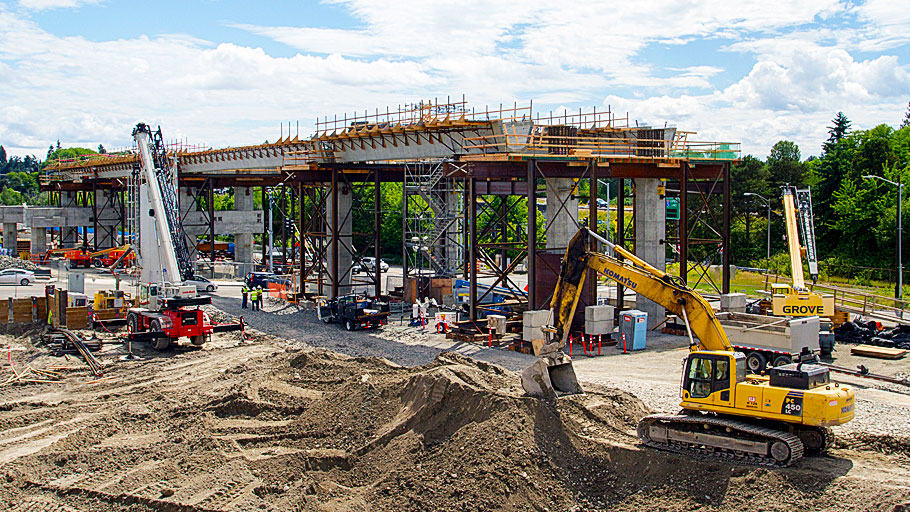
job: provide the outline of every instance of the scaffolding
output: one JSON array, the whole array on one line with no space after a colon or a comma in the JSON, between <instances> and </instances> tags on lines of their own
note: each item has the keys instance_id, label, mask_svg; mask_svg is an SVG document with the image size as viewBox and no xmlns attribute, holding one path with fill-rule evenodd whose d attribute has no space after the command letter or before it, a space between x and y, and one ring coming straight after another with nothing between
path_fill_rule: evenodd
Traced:
<instances>
[{"instance_id":1,"label":"scaffolding","mask_svg":"<svg viewBox=\"0 0 910 512\"><path fill-rule=\"evenodd\" d=\"M453 277L463 272L465 259L465 221L464 180L452 178L454 164L450 160L408 162L404 166L403 199L403 261L405 276L434 275L440 277Z\"/></svg>"}]
</instances>

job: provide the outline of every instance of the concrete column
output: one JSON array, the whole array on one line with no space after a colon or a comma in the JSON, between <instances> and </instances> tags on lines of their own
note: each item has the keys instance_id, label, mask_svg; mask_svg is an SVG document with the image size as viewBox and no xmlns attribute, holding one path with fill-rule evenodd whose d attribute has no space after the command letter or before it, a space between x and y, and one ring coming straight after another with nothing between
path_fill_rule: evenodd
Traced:
<instances>
[{"instance_id":1,"label":"concrete column","mask_svg":"<svg viewBox=\"0 0 910 512\"><path fill-rule=\"evenodd\" d=\"M3 248L11 250L14 253L16 253L17 241L18 234L17 233L17 223L13 222L14 223L3 223Z\"/></svg>"},{"instance_id":2,"label":"concrete column","mask_svg":"<svg viewBox=\"0 0 910 512\"><path fill-rule=\"evenodd\" d=\"M351 281L350 269L353 261L353 255L350 249L352 241L352 218L353 195L347 185L338 181L337 190L331 190L327 202L327 218L330 224L328 232L332 233L331 224L335 216L333 205L336 199L331 196L337 194L337 220L339 225L337 229L338 239L338 277L332 275L335 268L335 256L332 246L333 242L330 237L328 241L329 245L327 259L328 272L332 283L337 282L339 286L349 285ZM350 292L349 287L339 288L339 296ZM326 290L327 296L332 297L332 289L329 285Z\"/></svg>"},{"instance_id":3,"label":"concrete column","mask_svg":"<svg viewBox=\"0 0 910 512\"><path fill-rule=\"evenodd\" d=\"M47 228L43 227L32 227L30 231L31 247L30 252L33 254L39 254L43 255L47 250Z\"/></svg>"},{"instance_id":4,"label":"concrete column","mask_svg":"<svg viewBox=\"0 0 910 512\"><path fill-rule=\"evenodd\" d=\"M666 268L665 227L665 203L663 195L663 184L660 179L650 178L633 179L635 188L634 214L635 230L635 255L662 271ZM636 303L636 308L648 314L648 327L651 328L666 320L665 308L649 300L639 296Z\"/></svg>"},{"instance_id":5,"label":"concrete column","mask_svg":"<svg viewBox=\"0 0 910 512\"><path fill-rule=\"evenodd\" d=\"M546 226L546 248L565 248L578 230L578 198L573 196L574 184L572 178L552 178L546 180L546 197L547 205L545 214Z\"/></svg>"},{"instance_id":6,"label":"concrete column","mask_svg":"<svg viewBox=\"0 0 910 512\"><path fill-rule=\"evenodd\" d=\"M234 260L238 267L238 275L243 276L249 272L253 271L253 235L252 231L258 228L258 225L250 225L250 232L234 233ZM253 189L250 187L234 187L234 210L239 211L253 211L254 203Z\"/></svg>"}]
</instances>

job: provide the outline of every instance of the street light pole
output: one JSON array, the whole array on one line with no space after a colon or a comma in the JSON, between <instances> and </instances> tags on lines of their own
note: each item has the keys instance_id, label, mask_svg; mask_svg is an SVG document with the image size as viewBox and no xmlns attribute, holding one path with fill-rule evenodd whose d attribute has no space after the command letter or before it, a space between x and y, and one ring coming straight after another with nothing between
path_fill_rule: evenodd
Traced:
<instances>
[{"instance_id":1,"label":"street light pole","mask_svg":"<svg viewBox=\"0 0 910 512\"><path fill-rule=\"evenodd\" d=\"M898 252L897 256L898 270L897 283L896 298L902 299L903 266L902 265L902 187L901 178L899 174L897 184L898 192L897 215L897 242Z\"/></svg>"},{"instance_id":2,"label":"street light pole","mask_svg":"<svg viewBox=\"0 0 910 512\"><path fill-rule=\"evenodd\" d=\"M770 229L771 213L771 204L770 200L758 194L747 192L743 196L748 196L755 197L759 198L767 208L767 255L766 257L769 262L770 260L770 249L771 233Z\"/></svg>"},{"instance_id":3,"label":"street light pole","mask_svg":"<svg viewBox=\"0 0 910 512\"><path fill-rule=\"evenodd\" d=\"M903 270L902 259L902 186L900 174L897 182L886 179L880 176L870 175L864 175L863 178L868 179L878 179L897 187L897 276L895 294L895 298L902 299Z\"/></svg>"}]
</instances>

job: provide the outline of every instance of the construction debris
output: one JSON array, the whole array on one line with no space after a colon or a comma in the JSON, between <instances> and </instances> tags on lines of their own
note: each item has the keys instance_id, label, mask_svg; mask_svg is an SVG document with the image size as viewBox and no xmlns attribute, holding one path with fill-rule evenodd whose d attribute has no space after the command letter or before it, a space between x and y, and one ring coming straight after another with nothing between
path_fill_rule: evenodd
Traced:
<instances>
[{"instance_id":1,"label":"construction debris","mask_svg":"<svg viewBox=\"0 0 910 512\"><path fill-rule=\"evenodd\" d=\"M39 269L38 265L30 261L24 260L10 256L0 255L0 270L11 268L17 268L34 271Z\"/></svg>"},{"instance_id":2,"label":"construction debris","mask_svg":"<svg viewBox=\"0 0 910 512\"><path fill-rule=\"evenodd\" d=\"M61 354L79 354L89 367L94 375L98 377L103 376L103 366L92 354L92 350L97 351L101 349L102 343L100 339L96 338L85 340L78 334L65 328L57 328L48 332L45 336L45 341L54 353Z\"/></svg>"},{"instance_id":3,"label":"construction debris","mask_svg":"<svg viewBox=\"0 0 910 512\"><path fill-rule=\"evenodd\" d=\"M861 322L853 322L847 321L833 330L837 342L843 342L870 345L889 348L896 348L910 350L910 325L900 325L891 329L883 329L880 323L875 321Z\"/></svg>"}]
</instances>

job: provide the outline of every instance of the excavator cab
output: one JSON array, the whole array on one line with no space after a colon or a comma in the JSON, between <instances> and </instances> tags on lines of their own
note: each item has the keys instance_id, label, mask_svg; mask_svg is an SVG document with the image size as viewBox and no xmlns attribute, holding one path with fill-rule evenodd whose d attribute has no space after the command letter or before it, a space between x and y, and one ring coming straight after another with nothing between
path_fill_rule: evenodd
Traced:
<instances>
[{"instance_id":1,"label":"excavator cab","mask_svg":"<svg viewBox=\"0 0 910 512\"><path fill-rule=\"evenodd\" d=\"M720 405L732 405L734 397L733 393L736 383L744 381L746 377L745 355L740 352L716 351L697 351L691 353L686 362L681 394L681 398L686 402Z\"/></svg>"}]
</instances>

